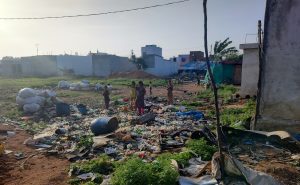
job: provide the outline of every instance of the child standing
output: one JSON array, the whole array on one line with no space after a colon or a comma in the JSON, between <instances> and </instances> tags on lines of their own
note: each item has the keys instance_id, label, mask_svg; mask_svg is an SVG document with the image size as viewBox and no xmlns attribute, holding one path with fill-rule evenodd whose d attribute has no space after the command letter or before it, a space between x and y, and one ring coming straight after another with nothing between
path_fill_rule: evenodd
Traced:
<instances>
[{"instance_id":1,"label":"child standing","mask_svg":"<svg viewBox=\"0 0 300 185\"><path fill-rule=\"evenodd\" d=\"M130 106L132 110L135 110L137 95L137 89L135 81L132 81L131 85L130 94Z\"/></svg>"},{"instance_id":2,"label":"child standing","mask_svg":"<svg viewBox=\"0 0 300 185\"><path fill-rule=\"evenodd\" d=\"M152 82L150 80L149 85L149 91L151 97L152 95Z\"/></svg>"},{"instance_id":3,"label":"child standing","mask_svg":"<svg viewBox=\"0 0 300 185\"><path fill-rule=\"evenodd\" d=\"M146 93L146 91L144 85L142 81L139 81L139 85L137 89L137 95L136 104L138 111L138 115L140 115L140 116L144 114L144 109L145 105L144 101L144 97Z\"/></svg>"},{"instance_id":4,"label":"child standing","mask_svg":"<svg viewBox=\"0 0 300 185\"><path fill-rule=\"evenodd\" d=\"M105 106L105 109L109 109L109 104L110 100L109 95L109 91L107 85L105 85L104 88L103 94Z\"/></svg>"},{"instance_id":5,"label":"child standing","mask_svg":"<svg viewBox=\"0 0 300 185\"><path fill-rule=\"evenodd\" d=\"M167 89L168 104L169 105L173 105L173 84L171 78L168 82Z\"/></svg>"}]
</instances>

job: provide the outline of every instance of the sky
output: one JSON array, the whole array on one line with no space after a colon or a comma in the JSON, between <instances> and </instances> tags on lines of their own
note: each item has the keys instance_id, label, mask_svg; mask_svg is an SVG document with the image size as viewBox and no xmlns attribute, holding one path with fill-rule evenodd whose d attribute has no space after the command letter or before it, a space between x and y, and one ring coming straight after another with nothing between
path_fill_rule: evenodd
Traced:
<instances>
[{"instance_id":1,"label":"sky","mask_svg":"<svg viewBox=\"0 0 300 185\"><path fill-rule=\"evenodd\" d=\"M47 54L74 54L87 55L89 51L95 52L97 51L129 57L132 49L138 57L141 53L140 48L148 44L155 44L163 48L163 56L166 58L188 53L195 50L204 50L203 35L203 15L202 0L191 0L184 3L175 5L131 12L98 16L62 19L42 20L0 20L0 59L4 56L11 56L15 57L36 55L38 46L40 55ZM256 42L256 37L252 35L248 35L246 39L246 34L253 34L257 33L257 21L265 19L264 18L266 0L208 0L208 39L209 45L213 45L216 40L223 40L228 37L233 41L233 46L239 47L239 44L247 42ZM84 14L110 11L142 7L171 2L177 0L0 0L0 17L27 17L50 16Z\"/></svg>"}]
</instances>

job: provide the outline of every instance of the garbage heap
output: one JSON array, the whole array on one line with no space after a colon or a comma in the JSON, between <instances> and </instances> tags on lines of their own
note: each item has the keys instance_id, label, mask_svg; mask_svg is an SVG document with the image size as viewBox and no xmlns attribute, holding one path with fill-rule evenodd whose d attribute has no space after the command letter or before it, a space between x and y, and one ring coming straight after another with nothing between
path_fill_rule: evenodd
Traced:
<instances>
[{"instance_id":1,"label":"garbage heap","mask_svg":"<svg viewBox=\"0 0 300 185\"><path fill-rule=\"evenodd\" d=\"M16 98L16 102L21 109L26 113L34 113L40 110L42 107L52 105L54 100L56 100L56 94L54 91L46 90L37 90L29 88L24 88L19 91Z\"/></svg>"},{"instance_id":2,"label":"garbage heap","mask_svg":"<svg viewBox=\"0 0 300 185\"><path fill-rule=\"evenodd\" d=\"M297 162L299 153L299 142L292 137L282 138L274 134L239 130L232 128L223 127L223 142L226 147L225 158L225 170L226 178L220 175L222 171L218 153L212 154L216 151L216 137L213 131L213 122L206 120L202 112L193 110L187 111L183 107L165 106L164 101L146 101L147 114L137 117L135 112L130 109L127 101L119 100L114 109L100 111L92 109L84 105L70 105L69 115L63 115L51 119L47 128L35 134L33 138L29 138L23 143L44 152L48 155L63 156L73 163L69 174L79 183L88 181L117 184L115 178L126 175L127 170L121 170L120 166L124 165L130 169L132 160L140 166L147 165L145 169L141 168L144 177L148 175L144 171L161 163L165 166L172 165L172 170L168 174L174 171L175 182L181 185L208 184L217 184L221 182L244 184L281 184L281 181L266 174L252 170L258 162L271 160L284 161L288 158L294 157L290 162ZM23 99L37 97L39 93L33 93L27 90L25 94L20 92L18 97ZM149 174L158 172L165 173L164 168L156 169ZM153 177L149 177L148 182L138 180L138 184L148 184ZM162 157L170 159L169 163L161 162ZM103 164L119 163L115 165L102 166ZM136 173L140 170L133 166ZM90 167L81 167L82 163ZM103 153L110 158L103 157Z\"/></svg>"}]
</instances>

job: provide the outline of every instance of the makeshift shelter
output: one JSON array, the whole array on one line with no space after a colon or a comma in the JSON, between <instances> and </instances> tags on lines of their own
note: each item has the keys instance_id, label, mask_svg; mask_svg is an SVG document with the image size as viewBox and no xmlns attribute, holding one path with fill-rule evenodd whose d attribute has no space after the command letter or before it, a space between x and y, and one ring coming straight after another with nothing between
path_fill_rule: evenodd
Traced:
<instances>
[{"instance_id":1,"label":"makeshift shelter","mask_svg":"<svg viewBox=\"0 0 300 185\"><path fill-rule=\"evenodd\" d=\"M224 61L222 62L211 62L211 67L212 71L215 81L216 84L224 84L222 83L229 84L240 85L241 83L241 66L242 66L241 62L236 62ZM209 83L209 75L207 71L206 74L204 82L206 83Z\"/></svg>"}]
</instances>

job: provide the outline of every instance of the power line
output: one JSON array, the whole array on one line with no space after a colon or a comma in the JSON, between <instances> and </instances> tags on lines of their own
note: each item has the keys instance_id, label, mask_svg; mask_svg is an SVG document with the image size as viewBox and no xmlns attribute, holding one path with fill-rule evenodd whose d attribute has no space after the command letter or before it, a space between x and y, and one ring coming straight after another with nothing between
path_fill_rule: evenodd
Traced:
<instances>
[{"instance_id":1,"label":"power line","mask_svg":"<svg viewBox=\"0 0 300 185\"><path fill-rule=\"evenodd\" d=\"M172 5L187 2L192 0L179 0L181 1L176 1L162 4L158 4L149 6L141 7L130 9L119 10L113 11L104 12L85 14L70 15L54 16L36 17L0 17L0 20L37 20L52 19L56 19L71 18L82 17L97 16L111 14L121 13L134 11L143 10L147 9L160 7Z\"/></svg>"}]
</instances>

